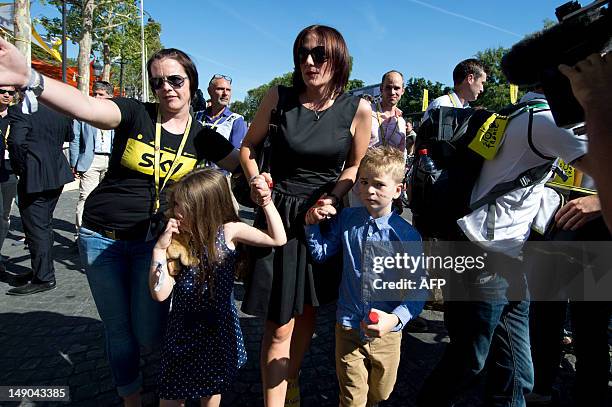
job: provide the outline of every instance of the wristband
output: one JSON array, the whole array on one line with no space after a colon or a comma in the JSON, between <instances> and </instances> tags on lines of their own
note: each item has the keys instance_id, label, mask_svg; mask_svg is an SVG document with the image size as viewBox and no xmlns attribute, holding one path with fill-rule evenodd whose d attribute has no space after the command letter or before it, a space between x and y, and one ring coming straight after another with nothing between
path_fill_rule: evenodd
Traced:
<instances>
[{"instance_id":1,"label":"wristband","mask_svg":"<svg viewBox=\"0 0 612 407\"><path fill-rule=\"evenodd\" d=\"M42 75L34 69L31 69L31 74L30 79L28 85L21 90L24 92L24 99L22 105L22 114L30 114L36 112L38 109L38 103L37 99L42 93L44 89L44 79Z\"/></svg>"},{"instance_id":2,"label":"wristband","mask_svg":"<svg viewBox=\"0 0 612 407\"><path fill-rule=\"evenodd\" d=\"M252 183L252 182L255 178L259 176L259 174L255 175L254 175L249 178L249 184Z\"/></svg>"},{"instance_id":3,"label":"wristband","mask_svg":"<svg viewBox=\"0 0 612 407\"><path fill-rule=\"evenodd\" d=\"M29 90L33 92L36 97L40 97L44 89L44 79L42 75L37 71L35 69L31 69L31 74L30 79L28 84L24 89L25 91Z\"/></svg>"}]
</instances>

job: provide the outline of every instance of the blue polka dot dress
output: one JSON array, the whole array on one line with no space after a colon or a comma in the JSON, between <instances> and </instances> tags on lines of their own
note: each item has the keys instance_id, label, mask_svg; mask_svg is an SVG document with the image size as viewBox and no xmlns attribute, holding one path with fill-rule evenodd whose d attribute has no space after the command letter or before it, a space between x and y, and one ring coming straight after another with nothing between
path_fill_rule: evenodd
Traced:
<instances>
[{"instance_id":1,"label":"blue polka dot dress","mask_svg":"<svg viewBox=\"0 0 612 407\"><path fill-rule=\"evenodd\" d=\"M184 268L175 279L176 283L173 289L171 310L169 316L167 330L162 349L161 370L158 385L160 398L168 400L187 399L196 399L222 393L230 389L238 370L246 361L247 357L237 312L233 298L233 287L237 252L228 248L221 226L216 239L216 249L220 259L210 273L212 277L212 285L209 279L202 279L198 267Z\"/></svg>"}]
</instances>

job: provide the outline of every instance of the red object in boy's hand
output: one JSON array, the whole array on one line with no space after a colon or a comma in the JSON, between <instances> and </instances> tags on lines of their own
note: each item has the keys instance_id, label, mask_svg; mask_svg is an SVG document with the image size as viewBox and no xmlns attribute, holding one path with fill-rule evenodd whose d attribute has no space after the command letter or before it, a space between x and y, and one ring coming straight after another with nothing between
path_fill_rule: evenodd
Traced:
<instances>
[{"instance_id":1,"label":"red object in boy's hand","mask_svg":"<svg viewBox=\"0 0 612 407\"><path fill-rule=\"evenodd\" d=\"M267 183L269 188L272 189L274 184L273 185L273 181L268 181L268 183Z\"/></svg>"},{"instance_id":2,"label":"red object in boy's hand","mask_svg":"<svg viewBox=\"0 0 612 407\"><path fill-rule=\"evenodd\" d=\"M368 315L368 317L372 324L378 324L379 320L379 314L374 311L370 311Z\"/></svg>"}]
</instances>

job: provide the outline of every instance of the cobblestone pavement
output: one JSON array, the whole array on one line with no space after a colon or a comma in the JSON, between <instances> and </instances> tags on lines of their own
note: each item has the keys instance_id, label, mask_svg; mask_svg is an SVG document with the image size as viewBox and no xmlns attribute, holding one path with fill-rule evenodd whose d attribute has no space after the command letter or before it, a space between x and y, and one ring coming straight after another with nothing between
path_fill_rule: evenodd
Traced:
<instances>
[{"instance_id":1,"label":"cobblestone pavement","mask_svg":"<svg viewBox=\"0 0 612 407\"><path fill-rule=\"evenodd\" d=\"M9 288L19 284L19 279L13 275L27 272L30 264L28 251L19 240L23 235L18 214L14 207L10 234L4 244L3 253L10 258L6 264L8 274L0 275L0 348L3 356L0 360L0 385L66 385L70 387L71 404L79 406L107 406L120 404L112 383L110 370L105 357L103 327L98 315L79 261L76 247L73 242L73 221L78 191L63 192L55 213L54 227L56 231L54 253L57 282L57 290L24 297L15 297L3 295ZM402 353L397 384L391 398L380 406L412 406L417 392L426 376L441 355L447 341L442 322L442 313L435 311L425 311L423 315L429 322L428 332L404 334ZM320 309L316 331L310 351L305 358L300 378L303 407L321 407L337 405L337 384L334 371L333 336L334 306L327 306ZM262 327L262 320L240 314L248 355L248 362L242 369L231 393L223 395L222 406L262 406L258 356ZM158 357L154 352L143 355L141 364L144 375L144 405L155 405L155 380ZM573 360L570 354L564 360L563 374L559 385L565 401L572 378ZM471 397L458 404L464 406L480 405L477 398ZM236 283L236 298L239 302L243 294L242 284ZM23 401L20 405L55 405ZM17 403L0 402L0 405L17 405Z\"/></svg>"}]
</instances>

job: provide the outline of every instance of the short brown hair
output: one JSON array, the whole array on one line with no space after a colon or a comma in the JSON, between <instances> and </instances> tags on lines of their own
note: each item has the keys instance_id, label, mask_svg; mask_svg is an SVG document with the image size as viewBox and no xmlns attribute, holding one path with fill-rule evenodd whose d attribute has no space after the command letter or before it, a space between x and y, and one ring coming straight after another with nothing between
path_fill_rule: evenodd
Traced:
<instances>
[{"instance_id":1,"label":"short brown hair","mask_svg":"<svg viewBox=\"0 0 612 407\"><path fill-rule=\"evenodd\" d=\"M342 94L348 81L350 65L350 59L346 43L342 35L335 29L331 27L322 25L312 25L303 29L296 38L293 47L294 70L292 79L293 87L299 92L305 91L305 87L300 68L300 60L298 54L298 50L303 44L307 36L311 34L317 37L319 42L325 47L326 55L328 59L328 67L332 72L332 77L328 92L331 95L337 95Z\"/></svg>"},{"instance_id":2,"label":"short brown hair","mask_svg":"<svg viewBox=\"0 0 612 407\"><path fill-rule=\"evenodd\" d=\"M359 168L359 173L366 171L379 175L390 175L394 181L401 184L404 178L405 166L405 162L403 152L394 147L388 146L378 146L380 147L369 148L361 162Z\"/></svg>"},{"instance_id":3,"label":"short brown hair","mask_svg":"<svg viewBox=\"0 0 612 407\"><path fill-rule=\"evenodd\" d=\"M150 57L147 63L147 72L150 78L151 76L151 66L154 61L168 58L177 61L184 69L190 82L190 98L193 100L199 85L198 80L198 73L194 63L190 57L183 51L173 48L169 48L160 50ZM154 94L155 94L155 90L151 88Z\"/></svg>"},{"instance_id":4,"label":"short brown hair","mask_svg":"<svg viewBox=\"0 0 612 407\"><path fill-rule=\"evenodd\" d=\"M459 85L466 79L468 75L472 74L474 78L478 78L485 73L485 68L481 61L472 58L462 61L454 68L453 73L453 79L454 85Z\"/></svg>"}]
</instances>

